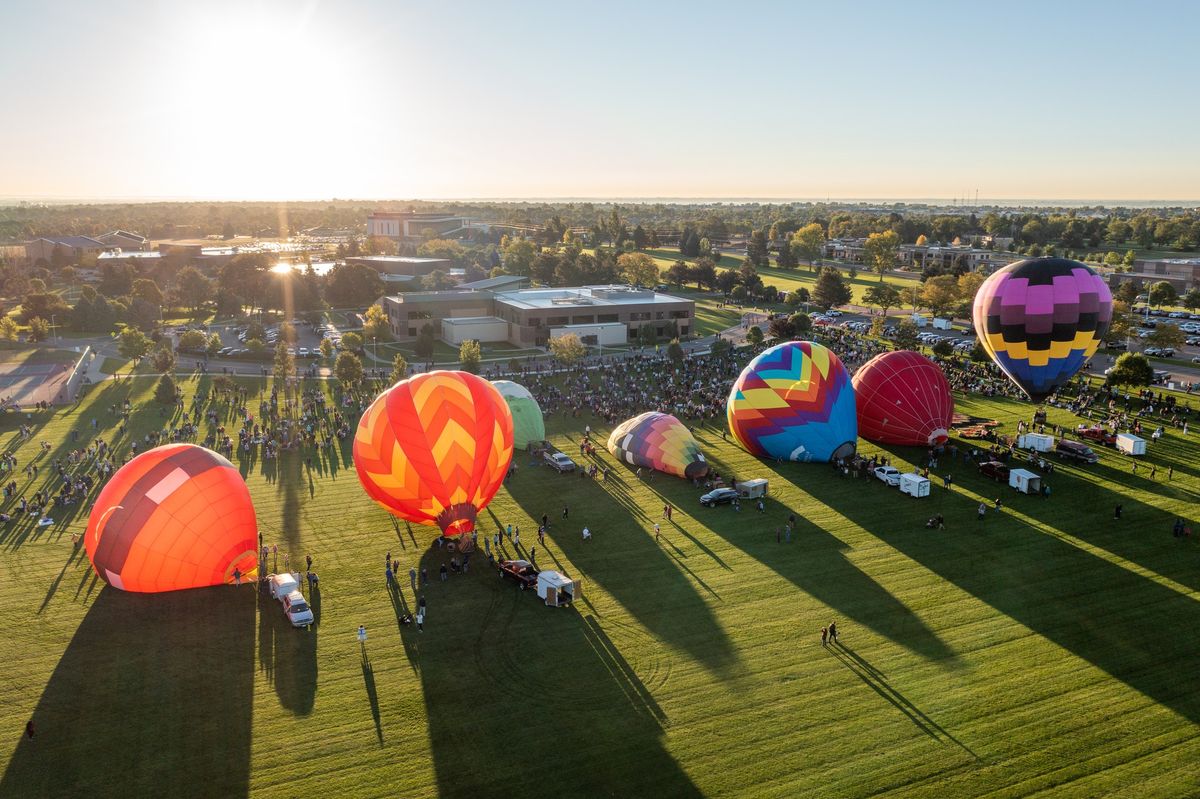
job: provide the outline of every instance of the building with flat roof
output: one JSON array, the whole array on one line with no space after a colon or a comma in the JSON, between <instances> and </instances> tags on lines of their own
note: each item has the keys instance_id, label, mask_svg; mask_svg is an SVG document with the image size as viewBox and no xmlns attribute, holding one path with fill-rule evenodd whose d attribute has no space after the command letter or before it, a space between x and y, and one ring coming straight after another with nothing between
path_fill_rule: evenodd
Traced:
<instances>
[{"instance_id":1,"label":"building with flat roof","mask_svg":"<svg viewBox=\"0 0 1200 799\"><path fill-rule=\"evenodd\" d=\"M450 259L419 257L380 255L369 256L352 256L345 259L348 264L357 264L369 266L377 271L382 275L398 275L423 276L439 270L449 273L454 264Z\"/></svg>"},{"instance_id":2,"label":"building with flat roof","mask_svg":"<svg viewBox=\"0 0 1200 799\"><path fill-rule=\"evenodd\" d=\"M368 214L367 231L368 237L383 237L399 241L421 241L430 229L438 237L456 235L469 228L469 219L445 213L438 213L406 211L397 212L389 211L378 211Z\"/></svg>"},{"instance_id":3,"label":"building with flat roof","mask_svg":"<svg viewBox=\"0 0 1200 799\"><path fill-rule=\"evenodd\" d=\"M1146 259L1136 260L1130 272L1113 272L1109 277L1110 284L1115 288L1123 283L1136 282L1145 289L1157 282L1169 282L1180 295L1194 288L1200 288L1200 258L1177 258L1175 259Z\"/></svg>"},{"instance_id":4,"label":"building with flat roof","mask_svg":"<svg viewBox=\"0 0 1200 799\"><path fill-rule=\"evenodd\" d=\"M64 260L68 263L75 264L86 257L96 257L111 248L97 239L85 236L67 236L63 237L42 237L26 243L25 250L27 262L35 265L42 261L48 264L53 263L56 257Z\"/></svg>"},{"instance_id":5,"label":"building with flat roof","mask_svg":"<svg viewBox=\"0 0 1200 799\"><path fill-rule=\"evenodd\" d=\"M116 230L95 237L101 242L110 247L115 247L127 252L149 250L149 240L145 237L138 234L120 230Z\"/></svg>"},{"instance_id":6,"label":"building with flat roof","mask_svg":"<svg viewBox=\"0 0 1200 799\"><path fill-rule=\"evenodd\" d=\"M460 288L448 291L405 293L384 298L383 305L393 332L400 339L415 338L427 322L447 335L441 321L485 317L497 319L505 324L505 335L492 340L504 340L521 347L543 346L562 328L586 329L583 336L596 336L597 343L612 344L618 336L625 342L636 340L642 327L650 326L659 338L692 335L695 324L695 304L692 300L630 286L606 285L565 288L541 288L502 290ZM500 328L491 322L487 334L499 336ZM450 331L459 330L452 324Z\"/></svg>"}]
</instances>

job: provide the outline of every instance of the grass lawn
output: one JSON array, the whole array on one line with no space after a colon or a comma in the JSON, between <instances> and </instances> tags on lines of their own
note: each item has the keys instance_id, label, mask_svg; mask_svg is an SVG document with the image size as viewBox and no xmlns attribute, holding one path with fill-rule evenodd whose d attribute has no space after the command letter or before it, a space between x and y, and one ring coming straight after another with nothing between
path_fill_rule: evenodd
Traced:
<instances>
[{"instance_id":1,"label":"grass lawn","mask_svg":"<svg viewBox=\"0 0 1200 799\"><path fill-rule=\"evenodd\" d=\"M0 796L507 796L545 781L566 796L1013 796L1193 796L1200 777L1200 690L1193 676L1200 644L1200 546L1169 535L1175 514L1194 514L1200 494L1198 447L1172 430L1150 451L1156 479L1106 449L1094 467L1064 465L1051 475L1052 499L1018 496L958 462L942 460L956 485L915 501L878 482L841 478L826 466L760 462L705 425L696 436L720 473L771 479L767 513L700 508L690 483L663 475L643 483L606 453L607 483L548 473L519 455L520 470L479 518L481 532L516 523L528 548L543 512L553 524L536 560L584 579L584 602L553 611L474 561L470 575L436 579L447 552L430 547L430 530L399 523L364 497L345 446L306 469L302 452L271 462L241 460L265 538L298 563L309 552L322 579L314 630L290 630L277 606L246 586L150 596L124 594L98 581L68 535L85 529L82 513L36 529L25 518L0 529L0 602L5 610L7 656L0 661ZM70 450L72 429L90 441L92 418L119 447L166 422L150 399L155 381L145 377L94 387L81 405L34 415L32 440L17 440L18 415L0 416L0 440L25 466L49 440L40 480L16 473L19 492L27 495L53 471L45 464ZM425 632L396 621L414 602L405 574L410 566L431 571ZM959 398L961 411L1001 420L1007 433L1032 411L1027 403ZM573 457L585 422L604 440L603 423L557 415L546 421L551 439ZM381 553L400 559L404 591L394 597L385 589ZM108 408L129 398L136 408L125 436ZM816 631L836 619L844 645L822 650ZM792 512L799 520L795 540L777 544L775 532ZM999 496L1006 510L976 522L975 506ZM899 448L889 453L902 467L921 453ZM38 727L35 742L18 738L31 715ZM946 531L923 529L934 513L945 514ZM370 631L364 655L354 636L360 623ZM189 397L209 378L180 381ZM1051 411L1051 423L1074 424L1067 412ZM678 508L671 523L660 518L665 501ZM231 433L239 425L217 406Z\"/></svg>"}]
</instances>

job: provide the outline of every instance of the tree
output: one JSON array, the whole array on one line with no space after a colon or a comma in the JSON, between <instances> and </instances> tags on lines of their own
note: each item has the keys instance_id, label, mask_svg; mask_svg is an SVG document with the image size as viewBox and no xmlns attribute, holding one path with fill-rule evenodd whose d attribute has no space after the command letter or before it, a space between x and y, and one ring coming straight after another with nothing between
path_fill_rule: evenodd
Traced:
<instances>
[{"instance_id":1,"label":"tree","mask_svg":"<svg viewBox=\"0 0 1200 799\"><path fill-rule=\"evenodd\" d=\"M794 335L800 336L808 333L812 327L811 319L808 314L802 312L792 313L789 319L794 331Z\"/></svg>"},{"instance_id":2,"label":"tree","mask_svg":"<svg viewBox=\"0 0 1200 799\"><path fill-rule=\"evenodd\" d=\"M344 351L338 354L334 367L334 373L336 378L345 385L357 384L363 378L363 363L353 352Z\"/></svg>"},{"instance_id":3,"label":"tree","mask_svg":"<svg viewBox=\"0 0 1200 799\"><path fill-rule=\"evenodd\" d=\"M189 266L181 270L177 279L177 295L181 303L193 313L201 308L212 297L213 289L212 282L196 269Z\"/></svg>"},{"instance_id":4,"label":"tree","mask_svg":"<svg viewBox=\"0 0 1200 799\"><path fill-rule=\"evenodd\" d=\"M1122 300L1114 298L1110 325L1104 335L1104 342L1114 342L1123 341L1131 335L1133 327L1131 322L1129 310L1129 303Z\"/></svg>"},{"instance_id":5,"label":"tree","mask_svg":"<svg viewBox=\"0 0 1200 799\"><path fill-rule=\"evenodd\" d=\"M459 359L462 370L474 374L478 374L480 367L482 356L480 344L478 340L468 339L461 342L459 353Z\"/></svg>"},{"instance_id":6,"label":"tree","mask_svg":"<svg viewBox=\"0 0 1200 799\"><path fill-rule=\"evenodd\" d=\"M756 266L766 266L769 262L769 251L766 230L762 229L757 229L752 231L751 235L747 243L747 260Z\"/></svg>"},{"instance_id":7,"label":"tree","mask_svg":"<svg viewBox=\"0 0 1200 799\"><path fill-rule=\"evenodd\" d=\"M198 352L205 351L207 346L207 340L203 332L198 330L189 330L180 335L178 343L178 349L182 352Z\"/></svg>"},{"instance_id":8,"label":"tree","mask_svg":"<svg viewBox=\"0 0 1200 799\"><path fill-rule=\"evenodd\" d=\"M384 293L384 282L376 270L363 264L337 264L328 273L325 292L327 301L334 307L351 308L363 308L375 301Z\"/></svg>"},{"instance_id":9,"label":"tree","mask_svg":"<svg viewBox=\"0 0 1200 799\"><path fill-rule=\"evenodd\" d=\"M124 329L118 341L118 352L123 356L130 359L138 359L147 354L153 343L139 330L133 327Z\"/></svg>"},{"instance_id":10,"label":"tree","mask_svg":"<svg viewBox=\"0 0 1200 799\"><path fill-rule=\"evenodd\" d=\"M969 312L978 291L987 278L985 275L979 272L966 272L959 276L957 281L959 298L961 303L965 306L964 310Z\"/></svg>"},{"instance_id":11,"label":"tree","mask_svg":"<svg viewBox=\"0 0 1200 799\"><path fill-rule=\"evenodd\" d=\"M1179 301L1182 306L1193 312L1200 308L1200 288L1193 288L1184 294Z\"/></svg>"},{"instance_id":12,"label":"tree","mask_svg":"<svg viewBox=\"0 0 1200 799\"><path fill-rule=\"evenodd\" d=\"M918 309L923 299L923 285L919 284L914 284L906 286L900 290L901 300L912 307L915 312Z\"/></svg>"},{"instance_id":13,"label":"tree","mask_svg":"<svg viewBox=\"0 0 1200 799\"><path fill-rule=\"evenodd\" d=\"M1137 260L1135 251L1131 249L1126 251L1125 255L1123 256L1122 263L1124 267L1133 267Z\"/></svg>"},{"instance_id":14,"label":"tree","mask_svg":"<svg viewBox=\"0 0 1200 799\"><path fill-rule=\"evenodd\" d=\"M154 396L156 401L165 405L174 405L177 401L179 392L172 374L164 374L157 383Z\"/></svg>"},{"instance_id":15,"label":"tree","mask_svg":"<svg viewBox=\"0 0 1200 799\"><path fill-rule=\"evenodd\" d=\"M28 337L29 342L41 342L46 340L49 336L50 330L50 326L48 322L40 317L32 317L28 322L30 330Z\"/></svg>"},{"instance_id":16,"label":"tree","mask_svg":"<svg viewBox=\"0 0 1200 799\"><path fill-rule=\"evenodd\" d=\"M407 378L409 370L409 365L404 357L401 353L397 353L394 357L393 362L393 368L390 377L390 382L394 384Z\"/></svg>"},{"instance_id":17,"label":"tree","mask_svg":"<svg viewBox=\"0 0 1200 799\"><path fill-rule=\"evenodd\" d=\"M623 277L632 285L646 287L652 287L659 282L659 270L653 258L646 253L624 253L617 258L617 263Z\"/></svg>"},{"instance_id":18,"label":"tree","mask_svg":"<svg viewBox=\"0 0 1200 799\"><path fill-rule=\"evenodd\" d=\"M354 332L348 332L343 334L342 339L342 348L349 351L357 352L362 350L364 340L361 334Z\"/></svg>"},{"instance_id":19,"label":"tree","mask_svg":"<svg viewBox=\"0 0 1200 799\"><path fill-rule=\"evenodd\" d=\"M576 334L566 334L561 336L551 338L547 344L554 358L564 364L570 366L584 357L588 351Z\"/></svg>"},{"instance_id":20,"label":"tree","mask_svg":"<svg viewBox=\"0 0 1200 799\"><path fill-rule=\"evenodd\" d=\"M785 239L784 243L779 247L779 251L777 255L777 264L779 268L790 270L797 268L798 264L798 260L795 252L789 241Z\"/></svg>"},{"instance_id":21,"label":"tree","mask_svg":"<svg viewBox=\"0 0 1200 799\"><path fill-rule=\"evenodd\" d=\"M1148 359L1143 355L1128 352L1119 356L1114 365L1107 373L1106 382L1111 385L1118 386L1124 385L1135 386L1143 386L1152 384L1154 371Z\"/></svg>"},{"instance_id":22,"label":"tree","mask_svg":"<svg viewBox=\"0 0 1200 799\"><path fill-rule=\"evenodd\" d=\"M140 278L133 281L131 292L132 297L144 300L149 303L156 306L162 306L164 302L164 296L161 290L155 281L147 278Z\"/></svg>"},{"instance_id":23,"label":"tree","mask_svg":"<svg viewBox=\"0 0 1200 799\"><path fill-rule=\"evenodd\" d=\"M851 299L852 293L839 271L831 267L825 267L820 272L812 292L812 300L819 307L825 310L848 303Z\"/></svg>"},{"instance_id":24,"label":"tree","mask_svg":"<svg viewBox=\"0 0 1200 799\"><path fill-rule=\"evenodd\" d=\"M789 340L793 338L795 331L789 317L779 316L771 320L768 325L768 333L773 338L783 340Z\"/></svg>"},{"instance_id":25,"label":"tree","mask_svg":"<svg viewBox=\"0 0 1200 799\"><path fill-rule=\"evenodd\" d=\"M205 350L209 356L215 356L224 346L220 336L218 333L215 332L210 334L207 340Z\"/></svg>"},{"instance_id":26,"label":"tree","mask_svg":"<svg viewBox=\"0 0 1200 799\"><path fill-rule=\"evenodd\" d=\"M746 337L748 342L755 346L761 345L764 339L764 335L762 329L756 325L750 327Z\"/></svg>"},{"instance_id":27,"label":"tree","mask_svg":"<svg viewBox=\"0 0 1200 799\"><path fill-rule=\"evenodd\" d=\"M319 349L323 358L328 360L333 357L335 350L333 343L329 338L323 338L319 345Z\"/></svg>"},{"instance_id":28,"label":"tree","mask_svg":"<svg viewBox=\"0 0 1200 799\"><path fill-rule=\"evenodd\" d=\"M905 319L898 324L896 330L896 334L894 338L896 349L911 350L916 350L919 345L918 332L916 326L911 320Z\"/></svg>"},{"instance_id":29,"label":"tree","mask_svg":"<svg viewBox=\"0 0 1200 799\"><path fill-rule=\"evenodd\" d=\"M364 315L365 320L363 330L363 338L368 339L374 339L386 341L391 339L391 332L388 317L381 304L377 303L370 306L366 311Z\"/></svg>"},{"instance_id":30,"label":"tree","mask_svg":"<svg viewBox=\"0 0 1200 799\"><path fill-rule=\"evenodd\" d=\"M504 268L508 274L526 276L530 274L538 249L534 243L525 239L516 238L511 240L502 248Z\"/></svg>"},{"instance_id":31,"label":"tree","mask_svg":"<svg viewBox=\"0 0 1200 799\"><path fill-rule=\"evenodd\" d=\"M705 287L711 289L717 287L718 279L716 268L714 263L710 258L701 257L690 270L691 279L695 281L699 290Z\"/></svg>"},{"instance_id":32,"label":"tree","mask_svg":"<svg viewBox=\"0 0 1200 799\"><path fill-rule=\"evenodd\" d=\"M18 325L10 316L6 315L0 318L0 339L7 341L15 341L18 336Z\"/></svg>"},{"instance_id":33,"label":"tree","mask_svg":"<svg viewBox=\"0 0 1200 799\"><path fill-rule=\"evenodd\" d=\"M285 385L296 376L296 369L294 356L289 351L289 344L281 334L277 342L273 362L273 375L276 386L281 384Z\"/></svg>"},{"instance_id":34,"label":"tree","mask_svg":"<svg viewBox=\"0 0 1200 799\"><path fill-rule=\"evenodd\" d=\"M883 316L886 316L889 309L898 305L900 301L900 292L895 286L889 283L882 282L867 288L863 295L863 303L881 308Z\"/></svg>"},{"instance_id":35,"label":"tree","mask_svg":"<svg viewBox=\"0 0 1200 799\"><path fill-rule=\"evenodd\" d=\"M20 314L21 318L27 322L35 317L47 320L54 316L65 322L72 310L65 302L60 295L52 293L30 293L23 298Z\"/></svg>"},{"instance_id":36,"label":"tree","mask_svg":"<svg viewBox=\"0 0 1200 799\"><path fill-rule=\"evenodd\" d=\"M942 338L935 343L932 349L935 354L941 357L948 357L953 354L954 351L953 346L949 340Z\"/></svg>"},{"instance_id":37,"label":"tree","mask_svg":"<svg viewBox=\"0 0 1200 799\"><path fill-rule=\"evenodd\" d=\"M1131 305L1135 302L1140 292L1140 286L1137 281L1130 280L1122 282L1115 293L1115 298L1119 299Z\"/></svg>"},{"instance_id":38,"label":"tree","mask_svg":"<svg viewBox=\"0 0 1200 799\"><path fill-rule=\"evenodd\" d=\"M897 232L889 231L882 233L870 233L864 246L864 259L879 276L879 281L883 282L884 273L895 268L898 258L898 251L900 240Z\"/></svg>"},{"instance_id":39,"label":"tree","mask_svg":"<svg viewBox=\"0 0 1200 799\"><path fill-rule=\"evenodd\" d=\"M436 341L434 328L432 324L426 323L421 328L414 344L415 353L422 358L426 360L431 360L434 354ZM343 336L343 346L345 346L345 336Z\"/></svg>"},{"instance_id":40,"label":"tree","mask_svg":"<svg viewBox=\"0 0 1200 799\"><path fill-rule=\"evenodd\" d=\"M944 316L955 307L959 299L958 284L957 278L952 275L939 275L928 279L924 284L922 290L922 300L925 306L929 308L935 316Z\"/></svg>"},{"instance_id":41,"label":"tree","mask_svg":"<svg viewBox=\"0 0 1200 799\"><path fill-rule=\"evenodd\" d=\"M977 363L985 363L990 360L990 356L984 346L977 340L970 353L970 361Z\"/></svg>"},{"instance_id":42,"label":"tree","mask_svg":"<svg viewBox=\"0 0 1200 799\"><path fill-rule=\"evenodd\" d=\"M685 354L681 344L678 338L673 338L668 345L667 350L667 355L671 362L677 367L682 364Z\"/></svg>"},{"instance_id":43,"label":"tree","mask_svg":"<svg viewBox=\"0 0 1200 799\"><path fill-rule=\"evenodd\" d=\"M927 246L928 242L926 235L920 234L915 241L915 245L919 247Z\"/></svg>"},{"instance_id":44,"label":"tree","mask_svg":"<svg viewBox=\"0 0 1200 799\"><path fill-rule=\"evenodd\" d=\"M170 337L162 337L152 351L150 356L152 365L156 371L164 373L170 373L174 371L176 364L176 357L170 341Z\"/></svg>"},{"instance_id":45,"label":"tree","mask_svg":"<svg viewBox=\"0 0 1200 799\"><path fill-rule=\"evenodd\" d=\"M802 227L793 234L791 241L791 245L796 256L812 265L821 257L825 239L825 230L819 223L814 222Z\"/></svg>"},{"instance_id":46,"label":"tree","mask_svg":"<svg viewBox=\"0 0 1200 799\"><path fill-rule=\"evenodd\" d=\"M710 349L711 354L715 357L723 355L732 348L732 343L726 338L718 336L713 342Z\"/></svg>"},{"instance_id":47,"label":"tree","mask_svg":"<svg viewBox=\"0 0 1200 799\"><path fill-rule=\"evenodd\" d=\"M666 278L668 282L676 286L677 289L681 289L684 283L688 281L692 275L692 271L684 261L676 261L666 272Z\"/></svg>"},{"instance_id":48,"label":"tree","mask_svg":"<svg viewBox=\"0 0 1200 799\"><path fill-rule=\"evenodd\" d=\"M429 291L443 291L452 288L456 285L454 280L444 270L434 270L420 279L421 289Z\"/></svg>"},{"instance_id":49,"label":"tree","mask_svg":"<svg viewBox=\"0 0 1200 799\"><path fill-rule=\"evenodd\" d=\"M262 338L252 337L248 337L245 342L247 348L253 355L262 355L266 350L266 343Z\"/></svg>"},{"instance_id":50,"label":"tree","mask_svg":"<svg viewBox=\"0 0 1200 799\"><path fill-rule=\"evenodd\" d=\"M1147 337L1146 341L1153 346L1162 347L1178 348L1184 345L1186 338L1185 334L1177 326L1168 324L1161 324L1154 328Z\"/></svg>"},{"instance_id":51,"label":"tree","mask_svg":"<svg viewBox=\"0 0 1200 799\"><path fill-rule=\"evenodd\" d=\"M637 329L637 339L640 345L644 347L650 347L655 346L658 342L658 336L654 325L644 324Z\"/></svg>"},{"instance_id":52,"label":"tree","mask_svg":"<svg viewBox=\"0 0 1200 799\"><path fill-rule=\"evenodd\" d=\"M1173 285L1167 281L1160 281L1151 285L1149 291L1149 301L1152 306L1157 307L1164 305L1174 305L1177 300L1177 292Z\"/></svg>"}]
</instances>

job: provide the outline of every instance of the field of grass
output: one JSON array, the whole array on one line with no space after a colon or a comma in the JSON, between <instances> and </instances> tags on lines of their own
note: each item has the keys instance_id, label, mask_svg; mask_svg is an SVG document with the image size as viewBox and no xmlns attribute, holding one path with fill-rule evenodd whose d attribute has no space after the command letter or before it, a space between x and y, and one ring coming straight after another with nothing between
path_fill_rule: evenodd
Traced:
<instances>
[{"instance_id":1,"label":"field of grass","mask_svg":"<svg viewBox=\"0 0 1200 799\"><path fill-rule=\"evenodd\" d=\"M696 488L666 475L645 483L602 452L612 474L606 483L548 473L519 455L520 470L480 517L481 532L516 523L528 548L543 512L553 523L536 561L584 579L584 600L571 609L548 609L474 560L471 574L436 580L447 552L431 547L430 530L399 523L368 501L357 482L347 445L305 467L306 454L285 453L278 462L241 460L265 538L298 563L311 552L322 581L312 631L290 630L277 606L246 586L150 596L124 594L98 581L68 535L84 529L83 513L39 529L23 518L0 529L0 604L5 610L6 657L0 663L0 796L506 796L544 784L565 796L1193 796L1200 777L1200 690L1193 676L1200 647L1200 546L1169 534L1175 515L1195 514L1200 488L1198 448L1172 429L1151 451L1155 480L1109 450L1095 467L1059 466L1050 499L1021 496L976 475L966 463L944 458L939 473L953 473L954 487L914 501L877 482L842 478L825 466L769 463L750 457L707 425L695 435L720 473L771 479L766 511L699 508ZM73 428L90 439L92 418L119 447L168 421L151 401L152 378L96 386L80 406L34 415L32 440L16 440L17 416L0 416L0 443L27 465L44 439L53 445L41 465L68 452ZM410 566L430 569L428 622L422 633L396 620L415 603L405 574ZM1001 420L1007 433L1032 410L1026 403L959 398L961 411ZM585 422L604 438L604 424L556 415L547 422L552 440L573 456ZM388 594L380 554L401 559L403 592ZM129 398L136 408L125 437L107 408ZM843 644L823 650L816 631L836 619ZM794 540L777 544L776 532L792 512L799 522ZM976 522L976 505L999 496L1006 508ZM888 453L903 467L921 453L899 448ZM945 514L946 531L923 529L934 513ZM38 727L34 742L19 739L31 716ZM16 473L21 494L43 482ZM209 378L181 382L189 399ZM370 631L365 650L354 638L359 623ZM1069 413L1052 411L1050 422L1074 423ZM667 501L677 508L670 523L660 517Z\"/></svg>"}]
</instances>

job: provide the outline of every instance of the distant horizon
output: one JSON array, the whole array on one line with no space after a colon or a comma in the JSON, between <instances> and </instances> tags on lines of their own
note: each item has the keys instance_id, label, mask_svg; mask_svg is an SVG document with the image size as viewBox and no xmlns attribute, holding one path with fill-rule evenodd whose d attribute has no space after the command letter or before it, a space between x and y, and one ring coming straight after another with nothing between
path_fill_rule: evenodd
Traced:
<instances>
[{"instance_id":1,"label":"distant horizon","mask_svg":"<svg viewBox=\"0 0 1200 799\"><path fill-rule=\"evenodd\" d=\"M177 195L151 196L81 196L28 195L24 196L0 196L0 207L16 207L21 204L74 205L146 204L157 203L312 203L327 202L396 204L403 203L492 203L496 204L553 203L716 205L724 205L856 204L931 206L942 208L980 209L992 207L1011 208L1027 207L1054 208L1090 207L1117 208L1200 208L1200 199L1057 198L1021 197L964 198L944 197L880 197L858 196L829 197L751 196L665 196L589 196L585 195L535 196L359 197L230 198Z\"/></svg>"}]
</instances>

